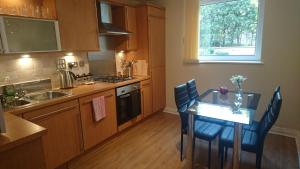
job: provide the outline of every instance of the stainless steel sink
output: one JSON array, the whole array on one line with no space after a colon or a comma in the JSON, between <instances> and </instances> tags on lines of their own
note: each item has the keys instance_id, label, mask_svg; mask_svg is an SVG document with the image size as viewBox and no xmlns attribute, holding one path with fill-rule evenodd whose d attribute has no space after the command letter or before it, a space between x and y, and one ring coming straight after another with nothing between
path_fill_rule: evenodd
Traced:
<instances>
[{"instance_id":1,"label":"stainless steel sink","mask_svg":"<svg viewBox=\"0 0 300 169\"><path fill-rule=\"evenodd\" d=\"M62 92L56 91L49 91L45 92L35 94L32 94L24 97L27 99L35 101L42 101L51 100L57 98L63 97L69 95L67 94Z\"/></svg>"},{"instance_id":2,"label":"stainless steel sink","mask_svg":"<svg viewBox=\"0 0 300 169\"><path fill-rule=\"evenodd\" d=\"M12 106L17 107L24 106L29 104L32 102L25 100L15 100L12 102Z\"/></svg>"}]
</instances>

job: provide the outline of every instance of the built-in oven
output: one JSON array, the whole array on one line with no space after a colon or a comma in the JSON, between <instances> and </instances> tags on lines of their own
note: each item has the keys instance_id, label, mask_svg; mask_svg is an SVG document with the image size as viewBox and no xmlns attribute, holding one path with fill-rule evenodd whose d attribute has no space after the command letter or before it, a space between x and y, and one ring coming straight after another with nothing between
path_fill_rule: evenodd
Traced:
<instances>
[{"instance_id":1,"label":"built-in oven","mask_svg":"<svg viewBox=\"0 0 300 169\"><path fill-rule=\"evenodd\" d=\"M140 87L140 83L136 83L132 84L116 88L117 102L116 100L117 106L117 121L118 125L121 125L134 118L141 114L141 98Z\"/></svg>"}]
</instances>

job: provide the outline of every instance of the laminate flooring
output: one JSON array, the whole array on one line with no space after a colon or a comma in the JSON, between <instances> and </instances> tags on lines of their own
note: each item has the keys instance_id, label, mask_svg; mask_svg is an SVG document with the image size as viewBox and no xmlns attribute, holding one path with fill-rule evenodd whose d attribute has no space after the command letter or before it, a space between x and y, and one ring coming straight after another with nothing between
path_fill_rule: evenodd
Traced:
<instances>
[{"instance_id":1,"label":"laminate flooring","mask_svg":"<svg viewBox=\"0 0 300 169\"><path fill-rule=\"evenodd\" d=\"M161 112L154 115L135 126L121 133L117 136L100 145L96 146L92 150L73 160L69 164L69 169L179 169L183 167L183 164L180 160L180 120L179 116ZM298 169L299 165L296 144L293 138L270 134L266 136L264 152L262 162L262 169ZM208 142L199 139L196 141L195 160L195 168L199 169L206 168L207 164L207 152ZM242 152L241 159L241 169L255 169L255 154L244 152ZM220 162L218 158L218 143L217 140L212 143L212 168L220 168ZM225 163L225 168L230 168L232 167L231 163L232 149L229 149L228 154L228 158Z\"/></svg>"}]
</instances>

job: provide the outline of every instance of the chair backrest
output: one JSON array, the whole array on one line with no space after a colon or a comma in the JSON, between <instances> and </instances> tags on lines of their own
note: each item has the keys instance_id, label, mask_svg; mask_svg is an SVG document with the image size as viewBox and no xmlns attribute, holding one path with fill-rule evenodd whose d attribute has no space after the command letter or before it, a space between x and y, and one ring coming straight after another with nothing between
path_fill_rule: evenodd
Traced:
<instances>
[{"instance_id":1,"label":"chair backrest","mask_svg":"<svg viewBox=\"0 0 300 169\"><path fill-rule=\"evenodd\" d=\"M188 113L185 112L189 106L190 100L188 95L187 86L186 84L181 84L183 85L176 86L174 89L175 100L177 108L178 113L179 112L181 120L181 123L182 129L186 129L188 125Z\"/></svg>"},{"instance_id":2,"label":"chair backrest","mask_svg":"<svg viewBox=\"0 0 300 169\"><path fill-rule=\"evenodd\" d=\"M187 83L187 88L189 97L191 101L199 100L199 94L197 90L196 83L195 79L191 79L193 80L189 80Z\"/></svg>"},{"instance_id":3,"label":"chair backrest","mask_svg":"<svg viewBox=\"0 0 300 169\"><path fill-rule=\"evenodd\" d=\"M273 95L269 103L263 116L261 119L260 124L262 121L268 113L269 113L275 98L277 93L280 92L280 86L277 86L274 91Z\"/></svg>"},{"instance_id":4,"label":"chair backrest","mask_svg":"<svg viewBox=\"0 0 300 169\"><path fill-rule=\"evenodd\" d=\"M258 145L264 146L263 145L263 144L265 137L278 118L282 103L282 97L280 91L276 92L275 92L273 101L271 105L271 106L266 114L261 121L258 131Z\"/></svg>"}]
</instances>

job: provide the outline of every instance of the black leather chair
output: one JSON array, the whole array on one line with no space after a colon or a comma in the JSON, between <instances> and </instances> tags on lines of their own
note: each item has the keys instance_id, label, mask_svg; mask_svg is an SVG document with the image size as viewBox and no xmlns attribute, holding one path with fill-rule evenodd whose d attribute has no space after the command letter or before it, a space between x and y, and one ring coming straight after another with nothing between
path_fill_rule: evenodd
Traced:
<instances>
[{"instance_id":1,"label":"black leather chair","mask_svg":"<svg viewBox=\"0 0 300 169\"><path fill-rule=\"evenodd\" d=\"M274 93L274 97L271 101L270 105L267 109L265 114L266 114L261 120L258 126L257 130L252 131L250 130L245 130L245 128L242 132L242 144L241 149L244 151L251 152L256 154L256 168L259 169L261 168L261 162L263 151L264 145L264 141L267 134L276 121L279 115L280 109L281 109L282 99L280 91L278 90L279 91ZM223 168L223 164L224 148L233 147L234 132L234 128L232 127L225 127L221 135L219 143L220 144L221 154L221 168ZM225 153L227 154L227 150Z\"/></svg>"},{"instance_id":2,"label":"black leather chair","mask_svg":"<svg viewBox=\"0 0 300 169\"><path fill-rule=\"evenodd\" d=\"M180 157L182 161L183 140L183 134L187 134L189 125L188 122L188 118L189 116L187 112L186 112L189 106L191 106L191 101L188 95L187 86L186 84L183 84L176 87L175 86L174 92L175 96L175 100L178 112L179 112L181 120L181 150ZM221 132L222 126L221 126L217 124L195 119L194 123L194 127L193 148L193 153L194 155L195 139L198 138L209 141L208 164L208 168L210 168L211 160L211 141L216 138L217 135Z\"/></svg>"},{"instance_id":3,"label":"black leather chair","mask_svg":"<svg viewBox=\"0 0 300 169\"><path fill-rule=\"evenodd\" d=\"M257 131L258 127L259 129L259 123L260 125L261 121L253 121L251 124L247 125L243 125L243 128L244 130ZM270 109L271 105L273 102L277 92L280 92L280 86L279 86L275 88L273 95L269 104L267 108L267 111L266 110L264 114L261 119L262 120L267 114L268 111L269 113L268 109Z\"/></svg>"},{"instance_id":4,"label":"black leather chair","mask_svg":"<svg viewBox=\"0 0 300 169\"><path fill-rule=\"evenodd\" d=\"M197 90L196 83L195 79L194 79L187 81L187 87L188 93L190 100L191 104L193 104L195 102L200 101L200 97L198 92ZM206 117L197 116L196 118L200 120L206 121L208 122L215 123L220 125L224 125L225 123L225 121L217 119Z\"/></svg>"}]
</instances>

